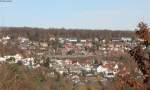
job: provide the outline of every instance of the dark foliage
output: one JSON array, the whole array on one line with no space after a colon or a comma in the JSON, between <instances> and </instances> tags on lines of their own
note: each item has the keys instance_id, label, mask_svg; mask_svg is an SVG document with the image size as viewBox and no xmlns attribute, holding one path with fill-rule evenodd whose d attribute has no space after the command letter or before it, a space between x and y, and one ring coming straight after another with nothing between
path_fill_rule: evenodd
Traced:
<instances>
[{"instance_id":1,"label":"dark foliage","mask_svg":"<svg viewBox=\"0 0 150 90\"><path fill-rule=\"evenodd\" d=\"M131 31L119 31L103 30L86 30L80 29L82 30L78 29L54 29L52 28L48 29L36 28L20 27L12 27L8 28L3 28L1 31L2 35L8 35L12 38L17 38L15 37L22 36L27 37L31 40L48 40L46 39L52 36L55 37L65 37L69 38L71 37L75 38L73 37L80 38L94 38L96 37L100 39L108 39L110 40L114 38L129 37L135 38L133 37L135 37L133 32Z\"/></svg>"}]
</instances>

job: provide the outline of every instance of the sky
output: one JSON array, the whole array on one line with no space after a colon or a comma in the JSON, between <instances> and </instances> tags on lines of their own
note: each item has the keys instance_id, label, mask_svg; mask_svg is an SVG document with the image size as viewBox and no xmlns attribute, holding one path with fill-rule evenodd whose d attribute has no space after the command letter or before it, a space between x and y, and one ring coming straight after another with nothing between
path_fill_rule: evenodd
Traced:
<instances>
[{"instance_id":1,"label":"sky","mask_svg":"<svg viewBox=\"0 0 150 90\"><path fill-rule=\"evenodd\" d=\"M133 30L137 26L138 22L143 21L147 23L148 24L150 24L150 0L13 0L13 2L9 3L4 3L0 2L0 26L8 26L21 27L25 26L32 27L53 28L65 28L70 29L68 28L77 29L101 29L122 30Z\"/></svg>"}]
</instances>

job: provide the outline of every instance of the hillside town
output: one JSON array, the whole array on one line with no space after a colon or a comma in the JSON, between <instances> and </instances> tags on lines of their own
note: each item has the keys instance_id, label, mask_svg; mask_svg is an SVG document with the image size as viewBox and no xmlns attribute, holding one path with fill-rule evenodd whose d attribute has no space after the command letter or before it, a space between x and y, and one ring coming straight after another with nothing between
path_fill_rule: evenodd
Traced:
<instances>
[{"instance_id":1,"label":"hillside town","mask_svg":"<svg viewBox=\"0 0 150 90\"><path fill-rule=\"evenodd\" d=\"M83 84L87 82L93 82L93 83L98 81L102 83L105 87L106 82L110 82L109 81L114 79L119 76L123 76L128 75L130 74L129 67L125 64L128 59L129 59L128 52L131 48L137 44L137 41L129 37L115 38L109 41L102 39L96 38L92 39L68 38L61 38L51 37L46 41L32 41L28 38L24 37L19 37L16 39L12 40L12 38L8 36L4 36L0 38L0 44L2 48L1 47L0 64L5 63L14 64L12 63L22 64L26 66L26 67L30 69L34 69L39 67L44 66L50 69L50 71L48 75L51 77L55 77L55 74L58 73L63 76L66 80L72 81L75 85L78 85ZM15 48L15 52L11 51ZM140 73L138 70L135 72ZM5 52L8 51L8 53Z\"/></svg>"}]
</instances>

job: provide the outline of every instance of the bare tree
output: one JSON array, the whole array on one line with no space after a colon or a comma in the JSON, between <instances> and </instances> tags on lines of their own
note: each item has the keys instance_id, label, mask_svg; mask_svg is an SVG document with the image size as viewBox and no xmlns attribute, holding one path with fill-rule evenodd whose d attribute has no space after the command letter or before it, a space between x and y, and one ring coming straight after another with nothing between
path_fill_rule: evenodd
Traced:
<instances>
[{"instance_id":1,"label":"bare tree","mask_svg":"<svg viewBox=\"0 0 150 90\"><path fill-rule=\"evenodd\" d=\"M150 40L150 35L148 25L142 22L141 21L138 25L138 29L137 27L136 32L137 37L143 40L145 42L143 43L142 41L142 44L140 44L135 47L129 51L130 54L133 58L137 64L138 67L142 74L143 87L147 90L149 90L150 88L150 55L149 51L150 49L146 48L142 48L143 45L147 47L149 46ZM146 56L147 55L149 56Z\"/></svg>"}]
</instances>

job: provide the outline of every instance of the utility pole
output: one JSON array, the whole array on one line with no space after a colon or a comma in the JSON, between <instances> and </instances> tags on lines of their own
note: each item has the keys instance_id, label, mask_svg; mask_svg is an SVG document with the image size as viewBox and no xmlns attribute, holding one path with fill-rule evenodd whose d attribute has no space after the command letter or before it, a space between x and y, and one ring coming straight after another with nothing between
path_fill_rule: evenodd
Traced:
<instances>
[{"instance_id":1,"label":"utility pole","mask_svg":"<svg viewBox=\"0 0 150 90\"><path fill-rule=\"evenodd\" d=\"M0 4L3 3L9 3L13 1L11 0L0 0ZM0 25L0 32L2 30L3 26L4 25ZM5 20L3 18L5 17L1 16L3 17L1 19L3 19L2 22ZM2 15L3 12L2 11L0 12L2 16L3 14ZM0 6L0 8L1 8L1 7ZM2 24L2 23L1 22L1 24ZM1 20L0 20L0 21L1 21Z\"/></svg>"}]
</instances>

